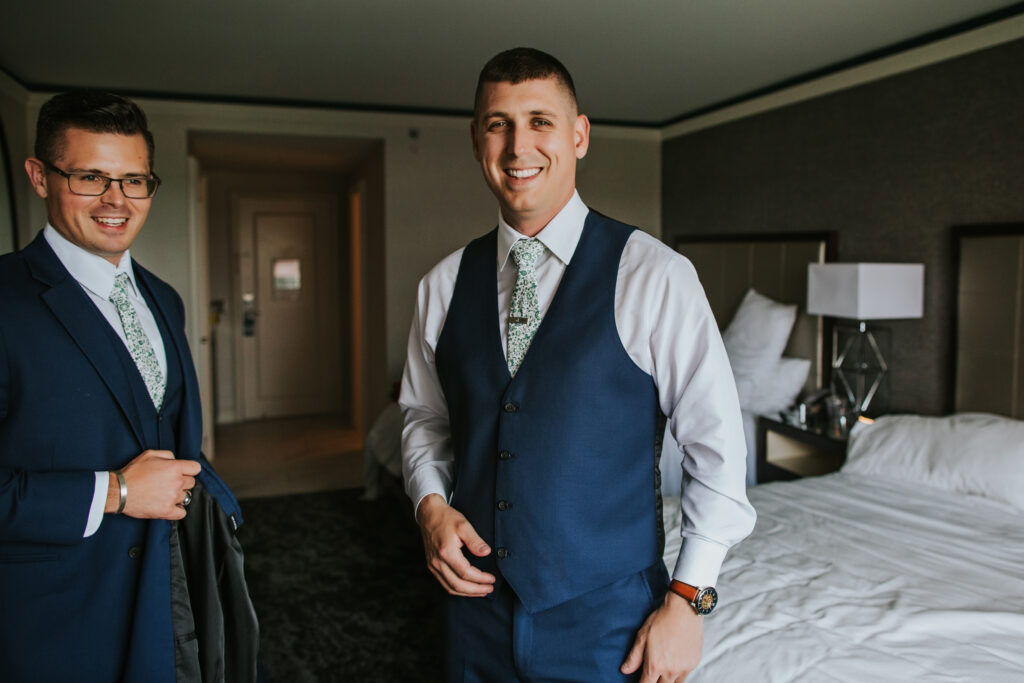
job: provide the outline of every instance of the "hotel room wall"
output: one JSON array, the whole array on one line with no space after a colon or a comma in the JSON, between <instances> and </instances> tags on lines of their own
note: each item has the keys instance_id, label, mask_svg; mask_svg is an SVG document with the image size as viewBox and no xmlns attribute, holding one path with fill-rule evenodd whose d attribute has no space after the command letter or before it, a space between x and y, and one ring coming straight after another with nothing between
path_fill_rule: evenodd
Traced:
<instances>
[{"instance_id":1,"label":"hotel room wall","mask_svg":"<svg viewBox=\"0 0 1024 683\"><path fill-rule=\"evenodd\" d=\"M891 371L886 400L889 410L941 414L948 410L952 389L948 376L953 352L951 324L954 302L951 225L1019 221L1024 217L1024 126L1020 125L1024 102L1024 40L1019 40L913 71L665 141L662 152L662 218L664 239L670 244L679 235L835 230L840 261L924 262L926 266L925 315L922 320L883 322L891 330Z\"/></svg>"}]
</instances>

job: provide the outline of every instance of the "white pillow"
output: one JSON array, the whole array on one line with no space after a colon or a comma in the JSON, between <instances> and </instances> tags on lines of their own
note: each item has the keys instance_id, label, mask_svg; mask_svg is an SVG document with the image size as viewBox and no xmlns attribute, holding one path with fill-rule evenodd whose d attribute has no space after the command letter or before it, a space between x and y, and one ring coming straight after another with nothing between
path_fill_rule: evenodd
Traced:
<instances>
[{"instance_id":1,"label":"white pillow","mask_svg":"<svg viewBox=\"0 0 1024 683\"><path fill-rule=\"evenodd\" d=\"M905 415L879 417L873 424L856 424L851 434L846 463L842 470L894 479L916 481L947 490L983 496L1007 503L1024 511L1024 421L994 415L977 413L961 413L942 418Z\"/></svg>"},{"instance_id":2,"label":"white pillow","mask_svg":"<svg viewBox=\"0 0 1024 683\"><path fill-rule=\"evenodd\" d=\"M740 395L741 407L757 415L769 415L785 410L794 404L807 379L811 364L811 360L795 358L781 357L768 372L760 372L753 377L753 381L749 381L745 378L743 382L737 381L737 389Z\"/></svg>"},{"instance_id":3,"label":"white pillow","mask_svg":"<svg viewBox=\"0 0 1024 683\"><path fill-rule=\"evenodd\" d=\"M932 459L938 456L937 451L948 446L948 439L941 438L948 432L948 425L935 418L911 415L891 415L878 418L873 424L858 422L854 423L848 444L846 461L843 470L887 478L921 482L948 488L948 486L932 480Z\"/></svg>"},{"instance_id":4,"label":"white pillow","mask_svg":"<svg viewBox=\"0 0 1024 683\"><path fill-rule=\"evenodd\" d=\"M769 368L770 364L781 357L796 318L797 308L796 304L782 304L760 294L751 288L747 292L728 327L723 334L723 341L734 369L738 366L745 371L749 368L756 370Z\"/></svg>"},{"instance_id":5,"label":"white pillow","mask_svg":"<svg viewBox=\"0 0 1024 683\"><path fill-rule=\"evenodd\" d=\"M760 399L771 390L780 371L788 377L794 372L794 365L787 363L783 370L779 370L780 360L796 318L797 306L792 304L782 304L760 294L753 289L749 289L723 335L723 340L735 378L741 406L755 413L776 412L787 407L791 401L774 410L758 410L766 402ZM779 401L768 401L773 405Z\"/></svg>"}]
</instances>

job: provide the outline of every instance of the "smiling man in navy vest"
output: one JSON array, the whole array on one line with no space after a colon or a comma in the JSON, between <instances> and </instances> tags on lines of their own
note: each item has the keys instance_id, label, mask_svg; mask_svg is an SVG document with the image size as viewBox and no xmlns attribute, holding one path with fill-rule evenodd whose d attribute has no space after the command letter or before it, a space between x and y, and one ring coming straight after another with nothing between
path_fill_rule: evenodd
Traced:
<instances>
[{"instance_id":1,"label":"smiling man in navy vest","mask_svg":"<svg viewBox=\"0 0 1024 683\"><path fill-rule=\"evenodd\" d=\"M575 189L575 165L588 151L590 121L578 112L571 76L557 59L533 49L519 48L496 55L480 72L471 131L474 154L499 205L498 227L442 261L420 283L402 389L404 475L422 532L428 567L447 591L445 664L448 681L682 681L700 660L704 617L714 602L713 586L728 548L749 533L755 518L744 491L745 450L736 391L718 330L692 265L655 238L589 210ZM660 556L656 450L660 415L669 416L672 434L685 453L683 548L670 578Z\"/></svg>"},{"instance_id":2,"label":"smiling man in navy vest","mask_svg":"<svg viewBox=\"0 0 1024 683\"><path fill-rule=\"evenodd\" d=\"M183 303L171 287L133 261L128 251L143 226L160 181L153 171L153 139L142 111L131 101L104 92L76 91L55 96L40 108L34 156L24 163L30 182L46 205L48 224L23 251L0 256L0 605L0 681L175 681L199 679L196 629L182 583L186 541L172 521L183 519L194 494L204 490L240 522L236 500L200 455L201 419L197 383L185 335Z\"/></svg>"}]
</instances>

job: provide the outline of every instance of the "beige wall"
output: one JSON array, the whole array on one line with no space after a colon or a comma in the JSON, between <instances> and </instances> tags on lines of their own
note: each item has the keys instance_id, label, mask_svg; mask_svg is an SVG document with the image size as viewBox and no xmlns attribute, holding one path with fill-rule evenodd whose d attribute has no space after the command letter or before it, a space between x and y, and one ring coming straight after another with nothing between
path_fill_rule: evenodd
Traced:
<instances>
[{"instance_id":1,"label":"beige wall","mask_svg":"<svg viewBox=\"0 0 1024 683\"><path fill-rule=\"evenodd\" d=\"M468 118L385 114L328 110L247 106L139 99L151 122L156 142L156 169L164 181L145 228L132 251L135 257L173 285L182 295L189 313L189 335L193 349L197 348L198 317L205 308L198 300L197 240L190 227L190 203L193 199L188 172L188 134L193 131L379 138L384 141L384 246L386 279L379 306L386 312L387 374L392 377L400 376L416 286L420 277L441 258L493 226L497 208L471 155ZM579 184L583 198L600 211L660 234L660 136L657 130L594 127L590 151L580 171ZM46 219L42 203L34 200L19 228L23 243L31 238ZM33 122L47 93L28 94L25 118Z\"/></svg>"}]
</instances>

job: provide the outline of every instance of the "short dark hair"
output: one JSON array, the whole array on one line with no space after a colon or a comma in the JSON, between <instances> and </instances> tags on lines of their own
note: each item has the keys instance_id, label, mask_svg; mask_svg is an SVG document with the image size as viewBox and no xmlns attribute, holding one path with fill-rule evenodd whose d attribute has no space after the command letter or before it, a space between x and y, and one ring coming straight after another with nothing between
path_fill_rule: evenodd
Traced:
<instances>
[{"instance_id":1,"label":"short dark hair","mask_svg":"<svg viewBox=\"0 0 1024 683\"><path fill-rule=\"evenodd\" d=\"M574 107L579 108L574 84L570 73L560 61L551 55L533 48L517 47L497 54L486 63L479 75L474 102L474 118L478 117L482 91L484 83L499 83L504 82L515 84L530 80L556 78L568 93Z\"/></svg>"},{"instance_id":2,"label":"short dark hair","mask_svg":"<svg viewBox=\"0 0 1024 683\"><path fill-rule=\"evenodd\" d=\"M42 105L37 121L34 153L37 158L50 163L57 161L63 152L64 132L71 127L94 133L111 133L125 135L142 135L146 143L151 171L153 167L155 148L152 134L149 130L145 114L132 100L116 95L96 90L80 89L57 94Z\"/></svg>"}]
</instances>

